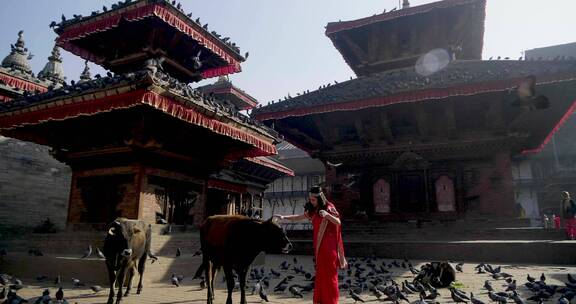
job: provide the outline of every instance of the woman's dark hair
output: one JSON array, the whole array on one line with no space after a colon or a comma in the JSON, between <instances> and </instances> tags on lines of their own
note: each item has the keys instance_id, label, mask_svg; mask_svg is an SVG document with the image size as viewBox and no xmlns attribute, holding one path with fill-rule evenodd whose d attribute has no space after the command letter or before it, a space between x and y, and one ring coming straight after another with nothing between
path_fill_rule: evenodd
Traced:
<instances>
[{"instance_id":1,"label":"woman's dark hair","mask_svg":"<svg viewBox=\"0 0 576 304\"><path fill-rule=\"evenodd\" d=\"M327 200L320 186L314 186L310 188L309 194L314 196L317 198L318 204L315 208L309 200L305 205L304 208L306 213L312 214L318 211L319 210L326 210L327 208Z\"/></svg>"}]
</instances>

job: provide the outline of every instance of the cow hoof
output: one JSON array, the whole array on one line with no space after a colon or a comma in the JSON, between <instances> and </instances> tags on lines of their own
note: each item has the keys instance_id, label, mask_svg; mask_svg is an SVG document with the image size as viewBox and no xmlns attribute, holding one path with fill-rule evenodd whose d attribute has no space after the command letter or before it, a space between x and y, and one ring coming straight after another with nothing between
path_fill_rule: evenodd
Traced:
<instances>
[{"instance_id":1,"label":"cow hoof","mask_svg":"<svg viewBox=\"0 0 576 304\"><path fill-rule=\"evenodd\" d=\"M141 294L141 289L138 289L136 293L136 294L140 295L138 294Z\"/></svg>"}]
</instances>

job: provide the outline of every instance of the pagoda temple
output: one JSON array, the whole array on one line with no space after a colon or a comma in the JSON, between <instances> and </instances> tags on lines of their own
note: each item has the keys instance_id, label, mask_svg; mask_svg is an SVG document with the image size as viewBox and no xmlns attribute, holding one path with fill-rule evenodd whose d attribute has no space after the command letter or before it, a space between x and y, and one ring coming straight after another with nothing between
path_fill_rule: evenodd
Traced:
<instances>
[{"instance_id":1,"label":"pagoda temple","mask_svg":"<svg viewBox=\"0 0 576 304\"><path fill-rule=\"evenodd\" d=\"M517 154L539 152L575 108L576 92L576 60L530 60L502 58L491 60L481 60L486 4L486 0L446 0L413 7L406 0L402 9L351 21L329 23L326 27L326 34L358 77L349 81L330 83L310 92L254 110L252 116L270 126L283 135L285 139L323 161L326 167L326 186L330 197L344 214L351 215L365 212L372 217L387 221L421 219L453 219L465 217L495 217L512 215L515 203L510 158Z\"/></svg>"},{"instance_id":2,"label":"pagoda temple","mask_svg":"<svg viewBox=\"0 0 576 304\"><path fill-rule=\"evenodd\" d=\"M230 183L215 181L214 173L235 166L252 172L251 176L273 178L278 170L287 175L290 170L263 159L263 157L276 154L277 133L266 126L238 112L238 107L231 102L193 88L189 84L203 79L241 72L240 64L245 60L236 44L188 16L179 6L166 1L142 0L120 2L101 12L96 10L87 16L75 15L73 19L62 17L62 21L51 25L57 34L56 45L44 70L34 78L26 60L27 53L21 33L10 55L3 61L0 76L3 88L0 106L0 135L50 146L54 157L70 166L72 170L71 190L68 209L68 224L85 223L107 223L118 216L155 222L159 216L178 224L200 223L209 208L208 189L217 187L230 190ZM94 75L92 80L89 70L85 69L79 81L64 81L59 47L110 70L106 75Z\"/></svg>"}]
</instances>

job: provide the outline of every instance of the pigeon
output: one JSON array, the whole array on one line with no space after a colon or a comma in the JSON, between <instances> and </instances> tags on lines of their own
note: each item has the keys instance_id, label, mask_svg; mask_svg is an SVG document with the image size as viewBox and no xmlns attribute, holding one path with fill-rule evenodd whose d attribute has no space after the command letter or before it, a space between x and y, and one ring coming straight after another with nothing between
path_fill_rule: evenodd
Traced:
<instances>
[{"instance_id":1,"label":"pigeon","mask_svg":"<svg viewBox=\"0 0 576 304\"><path fill-rule=\"evenodd\" d=\"M97 247L96 250L97 256L102 259L105 259L105 257L101 250Z\"/></svg>"},{"instance_id":2,"label":"pigeon","mask_svg":"<svg viewBox=\"0 0 576 304\"><path fill-rule=\"evenodd\" d=\"M558 304L570 304L570 302L567 298L563 296L564 297L559 298L558 300Z\"/></svg>"},{"instance_id":3,"label":"pigeon","mask_svg":"<svg viewBox=\"0 0 576 304\"><path fill-rule=\"evenodd\" d=\"M296 297L303 298L303 296L300 291L298 287L300 287L297 285L293 285L288 288L288 289L291 294Z\"/></svg>"},{"instance_id":4,"label":"pigeon","mask_svg":"<svg viewBox=\"0 0 576 304\"><path fill-rule=\"evenodd\" d=\"M64 299L64 295L62 287L59 287L59 288L55 295L56 299L56 300L61 301Z\"/></svg>"},{"instance_id":5,"label":"pigeon","mask_svg":"<svg viewBox=\"0 0 576 304\"><path fill-rule=\"evenodd\" d=\"M542 273L540 277L540 281L543 282L547 281L546 280L546 277L544 273Z\"/></svg>"},{"instance_id":6,"label":"pigeon","mask_svg":"<svg viewBox=\"0 0 576 304\"><path fill-rule=\"evenodd\" d=\"M473 304L485 304L484 302L475 298L472 292L470 294L470 299Z\"/></svg>"},{"instance_id":7,"label":"pigeon","mask_svg":"<svg viewBox=\"0 0 576 304\"><path fill-rule=\"evenodd\" d=\"M360 302L365 302L360 296L360 295L356 293L351 289L349 290L349 294L355 302L353 303Z\"/></svg>"},{"instance_id":8,"label":"pigeon","mask_svg":"<svg viewBox=\"0 0 576 304\"><path fill-rule=\"evenodd\" d=\"M265 289L262 287L261 289L260 287L259 295L262 301L269 302Z\"/></svg>"},{"instance_id":9,"label":"pigeon","mask_svg":"<svg viewBox=\"0 0 576 304\"><path fill-rule=\"evenodd\" d=\"M526 302L518 295L516 291L514 291L512 297L511 297L514 301L517 304L526 304Z\"/></svg>"},{"instance_id":10,"label":"pigeon","mask_svg":"<svg viewBox=\"0 0 576 304\"><path fill-rule=\"evenodd\" d=\"M536 281L536 279L532 277L528 274L527 275L527 281L532 283Z\"/></svg>"},{"instance_id":11,"label":"pigeon","mask_svg":"<svg viewBox=\"0 0 576 304\"><path fill-rule=\"evenodd\" d=\"M458 272L463 272L462 266L463 268L463 263L458 263L455 267Z\"/></svg>"},{"instance_id":12,"label":"pigeon","mask_svg":"<svg viewBox=\"0 0 576 304\"><path fill-rule=\"evenodd\" d=\"M468 302L457 294L455 293L454 289L450 289L451 295L451 297L455 303L466 303Z\"/></svg>"},{"instance_id":13,"label":"pigeon","mask_svg":"<svg viewBox=\"0 0 576 304\"><path fill-rule=\"evenodd\" d=\"M84 286L86 285L79 280L80 279L72 278L72 280L74 287L77 287Z\"/></svg>"},{"instance_id":14,"label":"pigeon","mask_svg":"<svg viewBox=\"0 0 576 304\"><path fill-rule=\"evenodd\" d=\"M176 255L176 257L180 257L182 253L181 254L181 249L179 248L177 248Z\"/></svg>"},{"instance_id":15,"label":"pigeon","mask_svg":"<svg viewBox=\"0 0 576 304\"><path fill-rule=\"evenodd\" d=\"M489 280L486 280L483 287L489 291L493 291L493 288Z\"/></svg>"},{"instance_id":16,"label":"pigeon","mask_svg":"<svg viewBox=\"0 0 576 304\"><path fill-rule=\"evenodd\" d=\"M37 281L40 282L45 281L48 277L49 276L43 275L38 275L36 278Z\"/></svg>"},{"instance_id":17,"label":"pigeon","mask_svg":"<svg viewBox=\"0 0 576 304\"><path fill-rule=\"evenodd\" d=\"M569 283L576 284L576 280L569 272L567 275L567 279Z\"/></svg>"},{"instance_id":18,"label":"pigeon","mask_svg":"<svg viewBox=\"0 0 576 304\"><path fill-rule=\"evenodd\" d=\"M515 291L517 287L516 282L516 280L513 280L512 283L508 284L508 285L505 291Z\"/></svg>"},{"instance_id":19,"label":"pigeon","mask_svg":"<svg viewBox=\"0 0 576 304\"><path fill-rule=\"evenodd\" d=\"M84 253L84 256L83 254L82 259L89 257L92 253L92 247L90 244Z\"/></svg>"},{"instance_id":20,"label":"pigeon","mask_svg":"<svg viewBox=\"0 0 576 304\"><path fill-rule=\"evenodd\" d=\"M55 278L54 285L61 285L62 279L61 281L61 276L59 275Z\"/></svg>"},{"instance_id":21,"label":"pigeon","mask_svg":"<svg viewBox=\"0 0 576 304\"><path fill-rule=\"evenodd\" d=\"M95 293L97 293L103 290L103 288L102 287L98 285L93 285L95 286L91 286L90 289Z\"/></svg>"},{"instance_id":22,"label":"pigeon","mask_svg":"<svg viewBox=\"0 0 576 304\"><path fill-rule=\"evenodd\" d=\"M489 296L489 297L492 301L497 302L504 304L507 302L507 298L502 296L500 296L491 291L490 290L488 294Z\"/></svg>"},{"instance_id":23,"label":"pigeon","mask_svg":"<svg viewBox=\"0 0 576 304\"><path fill-rule=\"evenodd\" d=\"M536 85L536 79L533 75L526 78L518 84L517 93L517 99L511 105L524 108L531 110L536 109L544 109L548 108L550 103L547 97L542 95L536 95L535 87Z\"/></svg>"},{"instance_id":24,"label":"pigeon","mask_svg":"<svg viewBox=\"0 0 576 304\"><path fill-rule=\"evenodd\" d=\"M455 288L451 287L448 288L461 298L468 300L470 300L470 298L463 292Z\"/></svg>"},{"instance_id":25,"label":"pigeon","mask_svg":"<svg viewBox=\"0 0 576 304\"><path fill-rule=\"evenodd\" d=\"M171 278L171 282L174 286L178 287L180 286L180 282L178 278L175 274L172 274Z\"/></svg>"},{"instance_id":26,"label":"pigeon","mask_svg":"<svg viewBox=\"0 0 576 304\"><path fill-rule=\"evenodd\" d=\"M23 288L24 287L22 281L18 279L13 279L12 282L14 283L9 285L9 289L14 290L19 290Z\"/></svg>"}]
</instances>

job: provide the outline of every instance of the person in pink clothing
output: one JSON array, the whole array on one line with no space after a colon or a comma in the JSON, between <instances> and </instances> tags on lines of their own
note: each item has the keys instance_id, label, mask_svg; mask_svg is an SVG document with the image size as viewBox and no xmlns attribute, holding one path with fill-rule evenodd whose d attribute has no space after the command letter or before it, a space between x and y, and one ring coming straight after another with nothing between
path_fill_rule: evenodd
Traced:
<instances>
[{"instance_id":1,"label":"person in pink clothing","mask_svg":"<svg viewBox=\"0 0 576 304\"><path fill-rule=\"evenodd\" d=\"M569 192L563 190L562 195L562 201L561 205L562 219L564 222L564 226L566 233L567 237L572 240L576 239L576 203L572 200Z\"/></svg>"},{"instance_id":2,"label":"person in pink clothing","mask_svg":"<svg viewBox=\"0 0 576 304\"><path fill-rule=\"evenodd\" d=\"M304 214L300 215L274 215L279 218L294 221L308 219L312 221L313 229L313 244L315 252L316 266L315 283L313 301L314 304L337 304L339 296L338 281L338 268L347 268L347 263L344 254L341 231L341 223L340 216L334 205L327 200L319 186L311 187L309 195L309 201L306 205Z\"/></svg>"}]
</instances>

